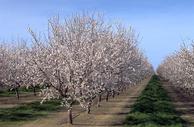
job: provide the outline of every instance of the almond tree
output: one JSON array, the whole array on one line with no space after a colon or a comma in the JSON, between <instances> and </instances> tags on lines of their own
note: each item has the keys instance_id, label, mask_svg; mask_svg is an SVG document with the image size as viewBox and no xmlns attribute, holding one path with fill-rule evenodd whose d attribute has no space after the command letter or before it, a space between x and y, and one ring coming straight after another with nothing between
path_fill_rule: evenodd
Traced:
<instances>
[{"instance_id":1,"label":"almond tree","mask_svg":"<svg viewBox=\"0 0 194 127\"><path fill-rule=\"evenodd\" d=\"M188 94L192 94L193 92L193 87L194 89L193 82L194 76L193 78L194 70L194 64L193 60L194 56L194 51L193 44L191 48L189 48L184 45L184 46L181 47L180 51L177 52L172 55L167 57L159 67L157 72L158 72L159 75L165 79L170 81L174 86L181 89L187 93Z\"/></svg>"},{"instance_id":2,"label":"almond tree","mask_svg":"<svg viewBox=\"0 0 194 127\"><path fill-rule=\"evenodd\" d=\"M25 69L24 60L22 56L24 54L25 50L23 50L25 46L24 43L23 44L15 46L9 47L5 47L8 49L4 49L4 53L2 53L3 58L2 60L2 64L3 68L1 69L2 73L1 82L12 90L15 90L17 98L19 99L19 93L18 88L23 85L24 76L26 71Z\"/></svg>"},{"instance_id":3,"label":"almond tree","mask_svg":"<svg viewBox=\"0 0 194 127\"><path fill-rule=\"evenodd\" d=\"M100 103L102 94L106 93L106 100L107 100L111 92L114 97L115 91L120 92L119 89L125 89L127 85L136 83L142 79L145 78L147 73L139 73L143 71L151 72L149 75L152 75L151 66L147 64L143 65L146 61L144 57L140 55L137 46L137 41L133 31L120 27L115 27L112 25L106 24L101 16L84 14L82 15L75 15L72 17L66 19L62 22L57 18L55 18L49 22L49 28L48 37L44 38L39 38L31 29L30 32L33 38L33 46L29 49L29 53L26 58L26 64L30 79L27 78L28 84L39 84L43 85L45 89L41 90L44 97L42 101L43 102L50 99L57 98L62 100L63 105L68 108L69 116L69 121L72 125L72 103L77 102L90 113L91 104L97 96ZM135 81L131 80L131 78L139 78ZM129 75L133 72L133 76ZM144 66L147 69L143 69ZM140 79L139 76L143 76Z\"/></svg>"},{"instance_id":4,"label":"almond tree","mask_svg":"<svg viewBox=\"0 0 194 127\"><path fill-rule=\"evenodd\" d=\"M5 86L7 87L5 84L4 80L7 74L7 72L6 68L8 68L8 53L9 55L8 47L5 45L1 44L0 47L0 83L2 87L6 87Z\"/></svg>"}]
</instances>

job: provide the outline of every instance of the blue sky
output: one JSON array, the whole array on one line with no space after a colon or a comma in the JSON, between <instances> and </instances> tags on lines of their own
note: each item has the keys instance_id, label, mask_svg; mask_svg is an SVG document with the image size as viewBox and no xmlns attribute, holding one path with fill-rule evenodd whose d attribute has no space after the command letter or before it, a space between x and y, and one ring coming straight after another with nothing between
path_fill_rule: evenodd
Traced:
<instances>
[{"instance_id":1,"label":"blue sky","mask_svg":"<svg viewBox=\"0 0 194 127\"><path fill-rule=\"evenodd\" d=\"M19 38L28 39L30 36L27 31L27 28L30 27L34 30L38 32L42 32L46 31L47 27L47 23L48 19L54 16L59 14L62 18L72 14L73 13L83 11L98 11L104 13L107 19L113 21L111 20L122 22L127 25L131 25L136 31L140 36L140 46L148 57L151 62L154 65L155 69L162 60L166 56L179 48L180 44L182 44L183 40L188 42L194 38L194 0L0 0L0 40L10 42Z\"/></svg>"}]
</instances>

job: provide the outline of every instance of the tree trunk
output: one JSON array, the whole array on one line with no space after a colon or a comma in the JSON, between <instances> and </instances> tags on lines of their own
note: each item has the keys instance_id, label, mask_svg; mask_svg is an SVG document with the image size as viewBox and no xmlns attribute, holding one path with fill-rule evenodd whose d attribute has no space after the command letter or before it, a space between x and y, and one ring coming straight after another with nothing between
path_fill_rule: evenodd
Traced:
<instances>
[{"instance_id":1,"label":"tree trunk","mask_svg":"<svg viewBox=\"0 0 194 127\"><path fill-rule=\"evenodd\" d=\"M72 111L72 107L68 109L68 122L69 124L73 124Z\"/></svg>"},{"instance_id":2,"label":"tree trunk","mask_svg":"<svg viewBox=\"0 0 194 127\"><path fill-rule=\"evenodd\" d=\"M124 92L124 88L121 88L121 92L123 93Z\"/></svg>"},{"instance_id":3,"label":"tree trunk","mask_svg":"<svg viewBox=\"0 0 194 127\"><path fill-rule=\"evenodd\" d=\"M112 96L114 99L115 95L115 91L113 89L112 93L113 91Z\"/></svg>"},{"instance_id":4,"label":"tree trunk","mask_svg":"<svg viewBox=\"0 0 194 127\"><path fill-rule=\"evenodd\" d=\"M88 106L87 109L87 114L90 114L91 108L91 106Z\"/></svg>"},{"instance_id":5,"label":"tree trunk","mask_svg":"<svg viewBox=\"0 0 194 127\"><path fill-rule=\"evenodd\" d=\"M15 88L16 96L19 101L19 99L20 98L18 88Z\"/></svg>"},{"instance_id":6,"label":"tree trunk","mask_svg":"<svg viewBox=\"0 0 194 127\"><path fill-rule=\"evenodd\" d=\"M100 103L102 99L102 95L100 94L98 97L98 102L97 107L100 107Z\"/></svg>"},{"instance_id":7,"label":"tree trunk","mask_svg":"<svg viewBox=\"0 0 194 127\"><path fill-rule=\"evenodd\" d=\"M87 114L90 114L92 102L88 102L87 110Z\"/></svg>"},{"instance_id":8,"label":"tree trunk","mask_svg":"<svg viewBox=\"0 0 194 127\"><path fill-rule=\"evenodd\" d=\"M68 87L66 87L64 91L66 91L64 93L64 97L67 97ZM60 92L63 93L63 91Z\"/></svg>"},{"instance_id":9,"label":"tree trunk","mask_svg":"<svg viewBox=\"0 0 194 127\"><path fill-rule=\"evenodd\" d=\"M36 95L36 87L33 87L33 91L35 97Z\"/></svg>"},{"instance_id":10,"label":"tree trunk","mask_svg":"<svg viewBox=\"0 0 194 127\"><path fill-rule=\"evenodd\" d=\"M109 96L109 92L107 90L106 98L106 102L108 102Z\"/></svg>"}]
</instances>

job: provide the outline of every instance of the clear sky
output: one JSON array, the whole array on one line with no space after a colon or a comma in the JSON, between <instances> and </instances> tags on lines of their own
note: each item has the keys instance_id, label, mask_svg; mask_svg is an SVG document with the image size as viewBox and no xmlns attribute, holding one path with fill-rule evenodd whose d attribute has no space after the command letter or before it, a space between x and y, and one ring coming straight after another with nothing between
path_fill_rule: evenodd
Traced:
<instances>
[{"instance_id":1,"label":"clear sky","mask_svg":"<svg viewBox=\"0 0 194 127\"><path fill-rule=\"evenodd\" d=\"M47 28L47 23L48 19L54 16L59 14L61 17L65 17L73 13L83 11L98 11L104 13L109 20L113 20L125 23L125 24L133 26L133 27L140 36L140 46L148 57L151 62L154 66L156 68L163 58L170 53L179 48L180 44L184 41L188 41L194 39L194 0L0 0L0 40L9 42L18 38L22 38L27 39L30 37L27 31L27 28L30 27L38 32L44 32Z\"/></svg>"}]
</instances>

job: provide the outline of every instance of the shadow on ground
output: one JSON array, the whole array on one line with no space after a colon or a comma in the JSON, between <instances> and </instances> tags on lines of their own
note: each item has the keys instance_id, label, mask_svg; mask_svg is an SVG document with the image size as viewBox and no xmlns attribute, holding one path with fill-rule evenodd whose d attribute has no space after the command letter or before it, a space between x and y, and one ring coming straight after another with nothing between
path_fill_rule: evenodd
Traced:
<instances>
[{"instance_id":1,"label":"shadow on ground","mask_svg":"<svg viewBox=\"0 0 194 127\"><path fill-rule=\"evenodd\" d=\"M174 87L168 82L164 82L163 85L166 90L167 90L168 94L171 98L174 104L176 109L182 118L186 121L187 121L187 126L192 127L194 126L194 98L193 96L189 96L187 95L182 91L181 90Z\"/></svg>"}]
</instances>

